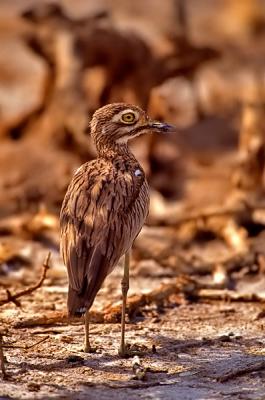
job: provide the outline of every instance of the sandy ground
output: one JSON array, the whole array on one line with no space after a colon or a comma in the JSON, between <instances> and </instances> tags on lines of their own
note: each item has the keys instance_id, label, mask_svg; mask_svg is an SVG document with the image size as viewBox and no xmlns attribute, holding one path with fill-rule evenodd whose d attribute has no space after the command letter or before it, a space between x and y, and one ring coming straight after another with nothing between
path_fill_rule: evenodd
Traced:
<instances>
[{"instance_id":1,"label":"sandy ground","mask_svg":"<svg viewBox=\"0 0 265 400\"><path fill-rule=\"evenodd\" d=\"M263 399L265 395L265 353L264 320L257 317L263 308L259 303L243 303L188 301L178 306L170 303L163 308L152 305L128 322L126 328L126 340L138 352L141 366L146 369L144 380L138 380L133 370L133 358L121 359L117 354L120 335L120 324L91 324L91 341L96 349L95 354L86 354L82 351L83 335L83 327L80 323L55 325L30 328L15 328L15 324L30 315L65 309L66 289L66 278L63 272L59 278L48 278L44 286L31 295L24 297L21 310L10 304L2 307L0 316L3 326L6 330L5 342L20 348L5 348L8 379L0 381L0 399L110 399L113 395L117 399L236 399ZM99 308L106 300L106 294L111 293L112 301L119 299L119 290L114 284L121 275L121 269L118 267L99 294L95 307ZM142 283L140 278L133 277L131 293L139 291ZM149 278L151 287L155 287L162 278ZM42 339L46 339L39 344L27 349L22 348L38 342ZM249 366L255 370L244 370Z\"/></svg>"}]
</instances>

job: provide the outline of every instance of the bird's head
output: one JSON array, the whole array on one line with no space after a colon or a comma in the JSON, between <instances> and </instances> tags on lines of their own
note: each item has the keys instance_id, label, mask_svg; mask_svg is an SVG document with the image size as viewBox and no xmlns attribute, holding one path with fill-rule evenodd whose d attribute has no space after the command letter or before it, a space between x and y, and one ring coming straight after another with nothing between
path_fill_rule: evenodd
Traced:
<instances>
[{"instance_id":1,"label":"bird's head","mask_svg":"<svg viewBox=\"0 0 265 400\"><path fill-rule=\"evenodd\" d=\"M168 124L152 120L148 117L147 113L137 106L123 103L112 103L114 104L109 104L98 109L94 114L90 123L91 135L98 149L100 145L119 145L126 144L128 140L145 133L160 132L164 133L175 130L173 126Z\"/></svg>"}]
</instances>

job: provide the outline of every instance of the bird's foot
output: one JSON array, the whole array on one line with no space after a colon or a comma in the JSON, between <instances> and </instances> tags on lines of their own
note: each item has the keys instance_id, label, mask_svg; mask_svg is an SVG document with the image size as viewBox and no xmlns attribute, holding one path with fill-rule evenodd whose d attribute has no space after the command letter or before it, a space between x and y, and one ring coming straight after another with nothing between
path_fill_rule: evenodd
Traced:
<instances>
[{"instance_id":1,"label":"bird's foot","mask_svg":"<svg viewBox=\"0 0 265 400\"><path fill-rule=\"evenodd\" d=\"M83 350L85 353L96 353L96 349L97 350L94 346L93 348L90 344L85 344Z\"/></svg>"},{"instance_id":2,"label":"bird's foot","mask_svg":"<svg viewBox=\"0 0 265 400\"><path fill-rule=\"evenodd\" d=\"M118 351L118 355L123 358L126 358L130 356L129 352L130 346L130 345L126 343L122 343L124 344L121 344L119 349Z\"/></svg>"},{"instance_id":3,"label":"bird's foot","mask_svg":"<svg viewBox=\"0 0 265 400\"><path fill-rule=\"evenodd\" d=\"M127 343L123 346L125 347L120 346L118 353L120 357L127 358L136 356L142 356L149 352L149 349L144 345L135 343L133 344Z\"/></svg>"}]
</instances>

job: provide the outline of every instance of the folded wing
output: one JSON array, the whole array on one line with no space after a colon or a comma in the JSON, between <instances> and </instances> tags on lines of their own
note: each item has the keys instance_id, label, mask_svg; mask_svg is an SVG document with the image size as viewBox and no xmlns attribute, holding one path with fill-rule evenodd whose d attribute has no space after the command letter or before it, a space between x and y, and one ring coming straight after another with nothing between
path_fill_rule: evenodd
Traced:
<instances>
[{"instance_id":1,"label":"folded wing","mask_svg":"<svg viewBox=\"0 0 265 400\"><path fill-rule=\"evenodd\" d=\"M145 183L144 178L135 184L132 176L115 170L111 164L96 165L97 159L93 162L85 164L78 170L70 184L63 203L60 217L61 233L61 252L68 271L69 282L68 307L70 315L83 314L85 310L90 308L98 291L106 277L112 270L122 255L130 248L135 237L141 228L145 218L145 210L139 210L142 216L136 218L136 208L142 188ZM101 174L97 173L100 167Z\"/></svg>"}]
</instances>

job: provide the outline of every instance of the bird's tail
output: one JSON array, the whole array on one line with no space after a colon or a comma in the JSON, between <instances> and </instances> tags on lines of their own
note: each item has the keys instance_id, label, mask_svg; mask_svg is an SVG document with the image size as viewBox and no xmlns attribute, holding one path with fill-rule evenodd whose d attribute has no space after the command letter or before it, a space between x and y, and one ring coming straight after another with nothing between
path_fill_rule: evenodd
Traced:
<instances>
[{"instance_id":1,"label":"bird's tail","mask_svg":"<svg viewBox=\"0 0 265 400\"><path fill-rule=\"evenodd\" d=\"M82 316L92 305L96 295L108 273L110 272L109 264L106 257L103 256L100 250L95 249L89 263L88 269L90 273L90 278L88 279L85 275L83 282L81 291L75 291L69 284L68 297L68 308L69 316Z\"/></svg>"},{"instance_id":2,"label":"bird's tail","mask_svg":"<svg viewBox=\"0 0 265 400\"><path fill-rule=\"evenodd\" d=\"M76 291L69 286L68 295L68 301L67 303L69 316L75 316L80 317L87 312L85 311L91 307L92 303L92 301L90 305L90 301L88 304L88 295L86 291L83 291L81 294Z\"/></svg>"}]
</instances>

